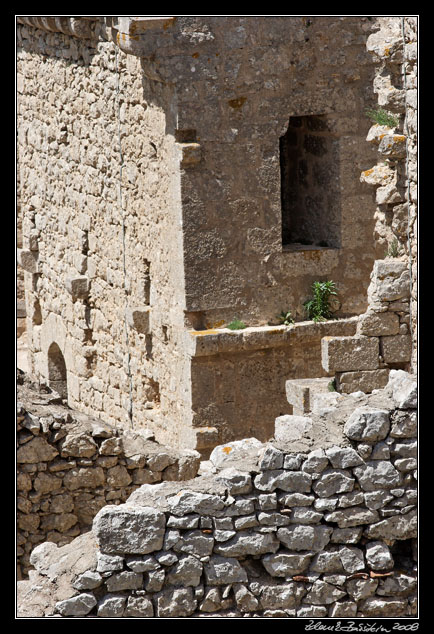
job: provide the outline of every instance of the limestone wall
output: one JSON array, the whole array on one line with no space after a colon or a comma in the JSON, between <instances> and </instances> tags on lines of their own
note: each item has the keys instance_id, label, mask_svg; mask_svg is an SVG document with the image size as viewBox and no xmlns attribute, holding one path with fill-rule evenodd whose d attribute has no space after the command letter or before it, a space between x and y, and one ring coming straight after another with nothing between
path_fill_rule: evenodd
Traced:
<instances>
[{"instance_id":1,"label":"limestone wall","mask_svg":"<svg viewBox=\"0 0 434 634\"><path fill-rule=\"evenodd\" d=\"M18 259L25 270L27 311L31 372L45 381L52 380L48 359L51 344L59 346L66 365L68 404L90 414L97 413L110 423L131 428L129 412L133 401L132 423L137 428L162 419L167 428L166 439L177 445L179 428L164 419L169 412L182 421L189 396L184 384L189 375L188 365L176 350L178 329L183 326L179 188L174 166L179 161L174 142L170 86L148 80L142 73L139 58L125 54L111 41L78 37L17 24L18 145L21 207L23 216L23 247Z\"/></svg>"},{"instance_id":2,"label":"limestone wall","mask_svg":"<svg viewBox=\"0 0 434 634\"><path fill-rule=\"evenodd\" d=\"M78 535L90 530L94 516L106 504L119 504L125 502L131 493L143 483L190 479L196 475L200 458L199 453L189 450L178 452L156 443L152 433L119 430L97 419L64 407L58 394L31 382L26 375L19 373L17 412L17 500L18 522L17 547L18 579L26 576L32 567L29 557L32 550L36 545L47 540L60 546L67 544Z\"/></svg>"},{"instance_id":3,"label":"limestone wall","mask_svg":"<svg viewBox=\"0 0 434 634\"><path fill-rule=\"evenodd\" d=\"M35 567L28 581L18 583L19 616L42 616L120 618L274 617L283 618L324 617L409 617L417 615L417 595L416 418L416 379L402 371L392 371L387 388L368 396L361 394L341 396L334 406L317 415L287 417L286 421L276 421L275 439L266 445L253 438L216 447L199 477L184 483L145 484L131 495L126 504L105 506L95 517L92 532L60 550L47 542L35 548L30 559Z\"/></svg>"}]
</instances>

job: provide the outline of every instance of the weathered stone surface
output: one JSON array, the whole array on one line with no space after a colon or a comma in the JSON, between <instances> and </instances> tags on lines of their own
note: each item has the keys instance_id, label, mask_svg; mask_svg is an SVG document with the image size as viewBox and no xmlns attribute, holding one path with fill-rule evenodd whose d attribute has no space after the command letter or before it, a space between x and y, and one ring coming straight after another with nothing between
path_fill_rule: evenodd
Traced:
<instances>
[{"instance_id":1,"label":"weathered stone surface","mask_svg":"<svg viewBox=\"0 0 434 634\"><path fill-rule=\"evenodd\" d=\"M156 616L162 618L171 618L188 617L193 613L197 606L197 602L194 598L193 590L189 587L184 589L167 589L156 595Z\"/></svg>"},{"instance_id":2,"label":"weathered stone surface","mask_svg":"<svg viewBox=\"0 0 434 634\"><path fill-rule=\"evenodd\" d=\"M352 579L346 582L346 589L348 593L353 599L357 601L365 599L374 595L378 586L379 581L375 579Z\"/></svg>"},{"instance_id":3,"label":"weathered stone surface","mask_svg":"<svg viewBox=\"0 0 434 634\"><path fill-rule=\"evenodd\" d=\"M227 468L220 471L216 477L217 481L222 482L228 488L231 495L237 495L249 493L252 489L252 479L251 475L233 468Z\"/></svg>"},{"instance_id":4,"label":"weathered stone surface","mask_svg":"<svg viewBox=\"0 0 434 634\"><path fill-rule=\"evenodd\" d=\"M63 616L86 616L98 602L93 595L89 593L82 593L74 597L61 601L56 604L56 611Z\"/></svg>"},{"instance_id":5,"label":"weathered stone surface","mask_svg":"<svg viewBox=\"0 0 434 634\"><path fill-rule=\"evenodd\" d=\"M255 477L254 482L256 488L265 491L273 491L277 489L290 492L296 492L303 493L310 492L311 488L312 479L311 475L306 473L278 470L268 470Z\"/></svg>"},{"instance_id":6,"label":"weathered stone surface","mask_svg":"<svg viewBox=\"0 0 434 634\"><path fill-rule=\"evenodd\" d=\"M263 444L255 438L248 438L238 441L231 442L225 445L220 445L214 448L209 458L213 465L219 468L225 468L234 466L241 471L249 471L257 466L260 451L263 451Z\"/></svg>"},{"instance_id":7,"label":"weathered stone surface","mask_svg":"<svg viewBox=\"0 0 434 634\"><path fill-rule=\"evenodd\" d=\"M325 453L333 468L338 469L346 469L362 464L363 460L359 454L355 450L351 448L342 448L335 446L332 447L327 449L326 448Z\"/></svg>"},{"instance_id":8,"label":"weathered stone surface","mask_svg":"<svg viewBox=\"0 0 434 634\"><path fill-rule=\"evenodd\" d=\"M152 603L147 597L143 596L129 596L124 614L125 618L149 618L154 616L154 611Z\"/></svg>"},{"instance_id":9,"label":"weathered stone surface","mask_svg":"<svg viewBox=\"0 0 434 634\"><path fill-rule=\"evenodd\" d=\"M150 331L150 322L151 310L149 306L142 306L140 307L136 307L128 308L126 312L126 316L127 322L130 327L134 329L138 332L142 334L148 334Z\"/></svg>"},{"instance_id":10,"label":"weathered stone surface","mask_svg":"<svg viewBox=\"0 0 434 634\"><path fill-rule=\"evenodd\" d=\"M27 463L27 464L43 462L47 462L53 459L59 452L42 437L38 436L33 438L27 443L19 447L17 451L17 463Z\"/></svg>"},{"instance_id":11,"label":"weathered stone surface","mask_svg":"<svg viewBox=\"0 0 434 634\"><path fill-rule=\"evenodd\" d=\"M380 488L385 489L391 489L400 485L401 481L401 477L399 473L389 461L381 460L374 460L366 462L366 464L354 467L353 471L361 487L365 491L374 491Z\"/></svg>"},{"instance_id":12,"label":"weathered stone surface","mask_svg":"<svg viewBox=\"0 0 434 634\"><path fill-rule=\"evenodd\" d=\"M368 443L373 443L385 439L390 429L389 413L387 410L383 410L366 407L360 407L353 412L344 426L344 433L352 440Z\"/></svg>"},{"instance_id":13,"label":"weathered stone surface","mask_svg":"<svg viewBox=\"0 0 434 634\"><path fill-rule=\"evenodd\" d=\"M202 573L202 565L197 558L189 555L182 555L179 560L170 570L166 576L166 584L185 587L191 586L195 587L199 584Z\"/></svg>"},{"instance_id":14,"label":"weathered stone surface","mask_svg":"<svg viewBox=\"0 0 434 634\"><path fill-rule=\"evenodd\" d=\"M75 589L79 590L91 590L98 587L103 583L103 579L98 572L89 570L78 576L76 580L72 584Z\"/></svg>"},{"instance_id":15,"label":"weathered stone surface","mask_svg":"<svg viewBox=\"0 0 434 634\"><path fill-rule=\"evenodd\" d=\"M417 408L417 377L409 374L401 370L391 370L388 385L387 384L388 389L392 391L392 395L397 407L401 409L413 408Z\"/></svg>"},{"instance_id":16,"label":"weathered stone surface","mask_svg":"<svg viewBox=\"0 0 434 634\"><path fill-rule=\"evenodd\" d=\"M271 552L276 552L280 545L280 541L272 534L268 533L244 532L238 534L230 540L222 544L216 544L214 547L214 552L225 557L240 557L248 555L259 555Z\"/></svg>"},{"instance_id":17,"label":"weathered stone surface","mask_svg":"<svg viewBox=\"0 0 434 634\"><path fill-rule=\"evenodd\" d=\"M104 552L109 553L125 552L129 553L146 554L162 548L165 529L165 517L163 513L156 511L152 508L119 506L108 505L99 511L94 520L93 527L97 541Z\"/></svg>"},{"instance_id":18,"label":"weathered stone surface","mask_svg":"<svg viewBox=\"0 0 434 634\"><path fill-rule=\"evenodd\" d=\"M274 437L279 443L286 444L301 439L312 430L312 422L311 418L303 416L284 415L276 418L275 421L275 426Z\"/></svg>"},{"instance_id":19,"label":"weathered stone surface","mask_svg":"<svg viewBox=\"0 0 434 634\"><path fill-rule=\"evenodd\" d=\"M366 561L370 568L375 571L386 571L392 569L394 564L393 558L387 545L383 542L377 541L379 542L371 542L366 545Z\"/></svg>"},{"instance_id":20,"label":"weathered stone surface","mask_svg":"<svg viewBox=\"0 0 434 634\"><path fill-rule=\"evenodd\" d=\"M98 609L97 613L100 618L121 618L124 614L124 610L126 601L126 597L117 595L113 595L109 593L102 598L98 604Z\"/></svg>"},{"instance_id":21,"label":"weathered stone surface","mask_svg":"<svg viewBox=\"0 0 434 634\"><path fill-rule=\"evenodd\" d=\"M284 456L283 452L280 451L271 445L267 445L264 449L260 455L259 463L259 467L262 471L270 469L281 469L283 465Z\"/></svg>"},{"instance_id":22,"label":"weathered stone surface","mask_svg":"<svg viewBox=\"0 0 434 634\"><path fill-rule=\"evenodd\" d=\"M378 512L357 507L351 507L346 509L335 511L325 515L325 520L328 522L333 522L337 523L339 528L348 528L358 526L364 524L370 524L378 521L379 517Z\"/></svg>"},{"instance_id":23,"label":"weathered stone surface","mask_svg":"<svg viewBox=\"0 0 434 634\"><path fill-rule=\"evenodd\" d=\"M346 592L326 582L318 580L314 582L313 586L304 599L305 602L316 605L327 605L333 603L346 596Z\"/></svg>"},{"instance_id":24,"label":"weathered stone surface","mask_svg":"<svg viewBox=\"0 0 434 634\"><path fill-rule=\"evenodd\" d=\"M62 457L73 457L88 458L94 456L98 449L98 446L91 436L85 433L77 433L75 434L68 434L60 444Z\"/></svg>"},{"instance_id":25,"label":"weathered stone surface","mask_svg":"<svg viewBox=\"0 0 434 634\"><path fill-rule=\"evenodd\" d=\"M384 336L380 338L380 347L382 356L385 363L401 363L411 361L412 345L412 340L410 335L404 334L399 334L392 336Z\"/></svg>"},{"instance_id":26,"label":"weathered stone surface","mask_svg":"<svg viewBox=\"0 0 434 634\"><path fill-rule=\"evenodd\" d=\"M319 449L313 451L308 454L306 459L303 464L302 470L308 473L314 474L318 474L322 472L329 464L329 460L326 454L323 449Z\"/></svg>"},{"instance_id":27,"label":"weathered stone surface","mask_svg":"<svg viewBox=\"0 0 434 634\"><path fill-rule=\"evenodd\" d=\"M415 592L417 588L417 576L411 576L402 572L395 572L393 576L380 579L377 591L378 596L403 597L407 597Z\"/></svg>"},{"instance_id":28,"label":"weathered stone surface","mask_svg":"<svg viewBox=\"0 0 434 634\"><path fill-rule=\"evenodd\" d=\"M104 484L105 480L105 475L103 469L100 467L80 467L69 470L65 475L63 481L66 488L70 491L74 491L81 488L88 488L93 489Z\"/></svg>"},{"instance_id":29,"label":"weathered stone surface","mask_svg":"<svg viewBox=\"0 0 434 634\"><path fill-rule=\"evenodd\" d=\"M247 572L242 568L237 559L230 557L223 557L215 555L211 557L209 562L204 565L205 578L210 585L222 585L234 583L239 583L248 582Z\"/></svg>"},{"instance_id":30,"label":"weathered stone surface","mask_svg":"<svg viewBox=\"0 0 434 634\"><path fill-rule=\"evenodd\" d=\"M389 540L399 540L415 538L417 537L417 510L412 510L404 515L397 515L372 524L365 529L365 534L369 539L376 540L386 539Z\"/></svg>"},{"instance_id":31,"label":"weathered stone surface","mask_svg":"<svg viewBox=\"0 0 434 634\"><path fill-rule=\"evenodd\" d=\"M333 530L331 527L321 526L316 527L303 525L296 525L294 526L279 528L277 532L277 537L288 549L298 551L319 551L323 549L330 540Z\"/></svg>"},{"instance_id":32,"label":"weathered stone surface","mask_svg":"<svg viewBox=\"0 0 434 634\"><path fill-rule=\"evenodd\" d=\"M280 551L279 553L266 555L261 559L262 563L269 574L275 577L287 577L303 573L308 567L314 553L306 553L298 555L288 552Z\"/></svg>"},{"instance_id":33,"label":"weathered stone surface","mask_svg":"<svg viewBox=\"0 0 434 634\"><path fill-rule=\"evenodd\" d=\"M396 618L402 616L406 616L407 610L407 601L403 599L380 598L370 597L362 602L359 607L360 613L365 617L391 617Z\"/></svg>"},{"instance_id":34,"label":"weathered stone surface","mask_svg":"<svg viewBox=\"0 0 434 634\"><path fill-rule=\"evenodd\" d=\"M380 389L386 386L389 374L389 369L378 369L376 370L369 370L350 372L337 372L336 377L337 389L343 394L350 394L354 392L361 391L365 393L370 393L376 389Z\"/></svg>"},{"instance_id":35,"label":"weathered stone surface","mask_svg":"<svg viewBox=\"0 0 434 634\"><path fill-rule=\"evenodd\" d=\"M363 552L360 548L357 548L349 546L344 546L339 548L339 556L342 563L344 569L347 574L352 574L365 569L365 560Z\"/></svg>"},{"instance_id":36,"label":"weathered stone surface","mask_svg":"<svg viewBox=\"0 0 434 634\"><path fill-rule=\"evenodd\" d=\"M133 589L141 589L143 582L143 575L140 573L125 571L116 573L106 579L105 583L109 592L113 592L126 590Z\"/></svg>"},{"instance_id":37,"label":"weathered stone surface","mask_svg":"<svg viewBox=\"0 0 434 634\"><path fill-rule=\"evenodd\" d=\"M379 260L375 261L373 270L371 274L371 282L368 291L368 301L373 303L378 302L389 302L408 297L410 289L408 265L404 262L394 259L388 259L384 260Z\"/></svg>"},{"instance_id":38,"label":"weathered stone surface","mask_svg":"<svg viewBox=\"0 0 434 634\"><path fill-rule=\"evenodd\" d=\"M352 491L354 487L355 480L351 477L350 472L336 469L328 469L322 473L320 478L313 483L313 489L318 496L322 498L330 497L337 493Z\"/></svg>"},{"instance_id":39,"label":"weathered stone surface","mask_svg":"<svg viewBox=\"0 0 434 634\"><path fill-rule=\"evenodd\" d=\"M329 613L330 618L351 618L356 616L357 612L357 605L355 602L347 601L339 601L332 606Z\"/></svg>"},{"instance_id":40,"label":"weathered stone surface","mask_svg":"<svg viewBox=\"0 0 434 634\"><path fill-rule=\"evenodd\" d=\"M184 552L199 557L203 557L211 554L214 544L214 538L210 535L203 534L200 530L185 531L180 538L175 538L173 548L176 552ZM166 547L169 544L165 543Z\"/></svg>"},{"instance_id":41,"label":"weathered stone surface","mask_svg":"<svg viewBox=\"0 0 434 634\"><path fill-rule=\"evenodd\" d=\"M369 336L396 335L399 333L399 317L396 313L388 312L381 313L375 312L369 312L360 316L357 328L358 334Z\"/></svg>"},{"instance_id":42,"label":"weathered stone surface","mask_svg":"<svg viewBox=\"0 0 434 634\"><path fill-rule=\"evenodd\" d=\"M65 282L65 287L68 292L75 298L84 299L88 297L90 286L88 277L84 276L78 276L76 277L68 277Z\"/></svg>"},{"instance_id":43,"label":"weathered stone surface","mask_svg":"<svg viewBox=\"0 0 434 634\"><path fill-rule=\"evenodd\" d=\"M179 516L191 513L197 513L206 515L224 509L224 502L219 496L192 491L180 491L179 494L173 496L168 499L168 501L172 514Z\"/></svg>"},{"instance_id":44,"label":"weathered stone surface","mask_svg":"<svg viewBox=\"0 0 434 634\"><path fill-rule=\"evenodd\" d=\"M354 337L323 337L321 341L322 366L326 372L339 372L369 370L373 370L379 368L379 343L378 338L359 335Z\"/></svg>"},{"instance_id":45,"label":"weathered stone surface","mask_svg":"<svg viewBox=\"0 0 434 634\"><path fill-rule=\"evenodd\" d=\"M242 613L246 613L258 610L259 606L259 602L251 592L247 589L245 585L241 584L235 584L234 591L235 599L237 607Z\"/></svg>"},{"instance_id":46,"label":"weathered stone surface","mask_svg":"<svg viewBox=\"0 0 434 634\"><path fill-rule=\"evenodd\" d=\"M350 528L335 528L331 537L331 543L348 543L353 544L358 543L362 535L363 527L352 527Z\"/></svg>"},{"instance_id":47,"label":"weathered stone surface","mask_svg":"<svg viewBox=\"0 0 434 634\"><path fill-rule=\"evenodd\" d=\"M260 597L260 604L263 609L268 609L275 610L281 608L281 609L294 608L296 604L295 593L295 583L287 583L277 586L265 586L262 590Z\"/></svg>"}]
</instances>

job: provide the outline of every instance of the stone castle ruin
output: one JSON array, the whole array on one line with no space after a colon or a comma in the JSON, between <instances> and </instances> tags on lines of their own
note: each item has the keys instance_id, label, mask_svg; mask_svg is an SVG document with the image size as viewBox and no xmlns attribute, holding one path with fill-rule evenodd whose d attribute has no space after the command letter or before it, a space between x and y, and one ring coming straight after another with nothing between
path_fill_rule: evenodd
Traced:
<instances>
[{"instance_id":1,"label":"stone castle ruin","mask_svg":"<svg viewBox=\"0 0 434 634\"><path fill-rule=\"evenodd\" d=\"M415 615L417 292L417 17L302 16L17 16L18 293L20 326L27 336L29 376L43 387L32 407L21 405L18 414L22 567L23 616L175 617L196 616L411 616ZM334 281L337 291L332 319L314 321L305 310L314 282ZM86 561L59 572L56 562L62 547L69 562L76 539L88 544ZM32 577L41 594L33 598ZM395 561L406 562L395 575ZM51 415L44 407L60 407Z\"/></svg>"}]
</instances>

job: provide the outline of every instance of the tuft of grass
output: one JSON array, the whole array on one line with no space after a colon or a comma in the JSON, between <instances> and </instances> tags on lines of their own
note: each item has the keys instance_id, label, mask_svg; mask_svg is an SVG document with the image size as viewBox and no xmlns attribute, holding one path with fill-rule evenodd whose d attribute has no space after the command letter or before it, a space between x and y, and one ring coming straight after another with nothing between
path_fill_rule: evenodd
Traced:
<instances>
[{"instance_id":1,"label":"tuft of grass","mask_svg":"<svg viewBox=\"0 0 434 634\"><path fill-rule=\"evenodd\" d=\"M277 316L277 320L278 319L280 324L288 326L294 323L294 319L292 316L291 311L282 311L280 315Z\"/></svg>"},{"instance_id":2,"label":"tuft of grass","mask_svg":"<svg viewBox=\"0 0 434 634\"><path fill-rule=\"evenodd\" d=\"M333 304L336 304L337 288L335 282L330 280L323 282L317 281L312 284L312 289L313 297L305 302L303 305L309 319L317 322L324 321L331 318L333 313Z\"/></svg>"},{"instance_id":3,"label":"tuft of grass","mask_svg":"<svg viewBox=\"0 0 434 634\"><path fill-rule=\"evenodd\" d=\"M400 253L400 250L398 240L395 238L389 245L384 255L384 257L399 257Z\"/></svg>"},{"instance_id":4,"label":"tuft of grass","mask_svg":"<svg viewBox=\"0 0 434 634\"><path fill-rule=\"evenodd\" d=\"M238 330L243 329L247 327L245 323L240 320L236 319L234 319L231 323L227 325L227 328L233 330Z\"/></svg>"},{"instance_id":5,"label":"tuft of grass","mask_svg":"<svg viewBox=\"0 0 434 634\"><path fill-rule=\"evenodd\" d=\"M328 384L328 390L329 392L333 392L337 391L336 383L336 379L332 379Z\"/></svg>"},{"instance_id":6,"label":"tuft of grass","mask_svg":"<svg viewBox=\"0 0 434 634\"><path fill-rule=\"evenodd\" d=\"M380 125L386 126L392 128L396 127L399 122L395 116L381 108L375 109L366 109L366 116L374 122Z\"/></svg>"}]
</instances>

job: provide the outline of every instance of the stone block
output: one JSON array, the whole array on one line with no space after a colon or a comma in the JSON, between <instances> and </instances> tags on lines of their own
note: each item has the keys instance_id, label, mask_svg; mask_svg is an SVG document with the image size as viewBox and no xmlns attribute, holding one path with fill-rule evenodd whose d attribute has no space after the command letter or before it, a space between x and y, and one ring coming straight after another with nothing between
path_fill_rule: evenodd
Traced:
<instances>
[{"instance_id":1,"label":"stone block","mask_svg":"<svg viewBox=\"0 0 434 634\"><path fill-rule=\"evenodd\" d=\"M179 143L178 145L180 156L180 162L182 168L191 166L196 164L200 162L202 157L202 153L200 144L196 143Z\"/></svg>"},{"instance_id":2,"label":"stone block","mask_svg":"<svg viewBox=\"0 0 434 634\"><path fill-rule=\"evenodd\" d=\"M275 431L274 436L276 441L283 444L290 443L296 440L300 440L305 434L312 430L313 423L311 418L303 416L287 415L276 417L275 422Z\"/></svg>"},{"instance_id":3,"label":"stone block","mask_svg":"<svg viewBox=\"0 0 434 634\"><path fill-rule=\"evenodd\" d=\"M138 508L122 506L107 505L101 509L94 519L93 528L100 549L107 553L127 552L133 554L146 554L162 548L164 539L165 527L165 518L164 514L151 508L143 507Z\"/></svg>"},{"instance_id":4,"label":"stone block","mask_svg":"<svg viewBox=\"0 0 434 634\"><path fill-rule=\"evenodd\" d=\"M38 273L38 263L33 251L21 249L17 249L17 261L20 266L26 271L33 274Z\"/></svg>"},{"instance_id":5,"label":"stone block","mask_svg":"<svg viewBox=\"0 0 434 634\"><path fill-rule=\"evenodd\" d=\"M150 321L151 310L149 306L145 306L143 307L134 307L128 308L126 314L127 322L130 327L134 329L141 334L150 334L151 330Z\"/></svg>"},{"instance_id":6,"label":"stone block","mask_svg":"<svg viewBox=\"0 0 434 634\"><path fill-rule=\"evenodd\" d=\"M83 299L87 298L89 291L89 279L85 276L78 276L76 277L70 277L66 279L65 286L67 291L71 294L73 298L78 299Z\"/></svg>"},{"instance_id":7,"label":"stone block","mask_svg":"<svg viewBox=\"0 0 434 634\"><path fill-rule=\"evenodd\" d=\"M327 392L330 379L327 377L325 378L303 379L289 380L285 382L286 396L289 404L293 405L293 415L302 415L308 413L311 409L311 401L310 397L312 392Z\"/></svg>"},{"instance_id":8,"label":"stone block","mask_svg":"<svg viewBox=\"0 0 434 634\"><path fill-rule=\"evenodd\" d=\"M377 313L373 312L369 313L369 312L360 316L357 328L357 335L373 336L390 335L395 335L399 333L399 317L396 313L390 312Z\"/></svg>"},{"instance_id":9,"label":"stone block","mask_svg":"<svg viewBox=\"0 0 434 634\"><path fill-rule=\"evenodd\" d=\"M376 370L370 370L347 372L336 372L336 385L339 392L347 394L358 391L369 393L376 389L380 389L386 386L388 381L389 373L389 369L380 369Z\"/></svg>"},{"instance_id":10,"label":"stone block","mask_svg":"<svg viewBox=\"0 0 434 634\"><path fill-rule=\"evenodd\" d=\"M368 289L368 300L370 303L383 302L390 302L409 297L410 289L410 277L407 263L392 257L391 259L379 260L375 261L371 277L371 282Z\"/></svg>"},{"instance_id":11,"label":"stone block","mask_svg":"<svg viewBox=\"0 0 434 634\"><path fill-rule=\"evenodd\" d=\"M196 449L200 450L201 449L212 448L216 446L218 442L219 437L219 433L217 427L204 427L196 430Z\"/></svg>"},{"instance_id":12,"label":"stone block","mask_svg":"<svg viewBox=\"0 0 434 634\"><path fill-rule=\"evenodd\" d=\"M322 366L326 372L338 372L368 370L376 370L379 366L379 341L377 337L367 337L359 335L352 337L323 337L321 341Z\"/></svg>"},{"instance_id":13,"label":"stone block","mask_svg":"<svg viewBox=\"0 0 434 634\"><path fill-rule=\"evenodd\" d=\"M411 360L412 346L411 336L403 333L402 335L386 336L380 338L380 346L383 359L385 363L397 363L408 362Z\"/></svg>"}]
</instances>

